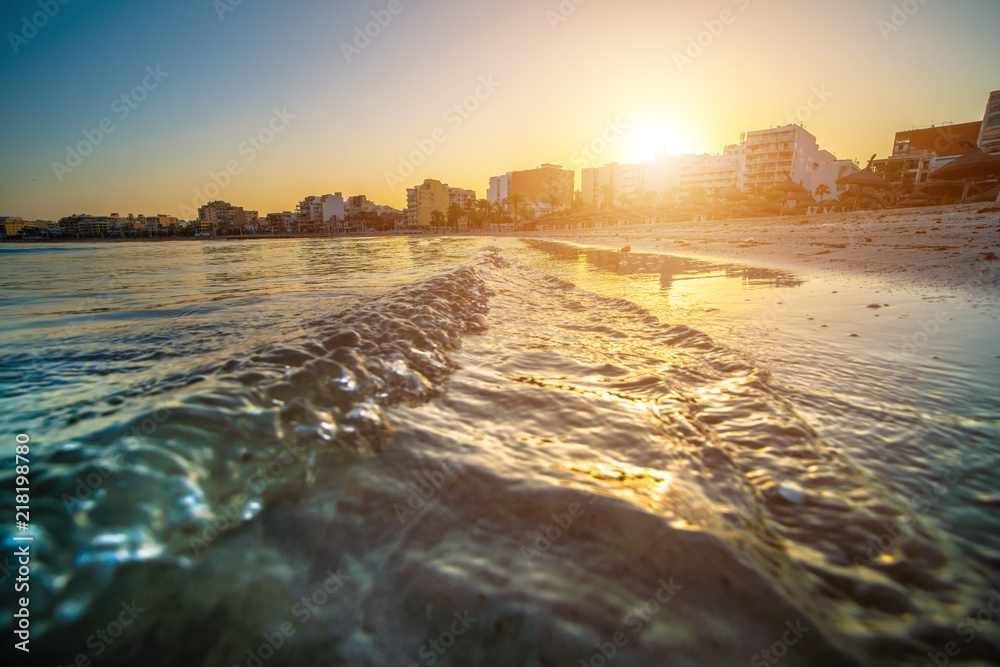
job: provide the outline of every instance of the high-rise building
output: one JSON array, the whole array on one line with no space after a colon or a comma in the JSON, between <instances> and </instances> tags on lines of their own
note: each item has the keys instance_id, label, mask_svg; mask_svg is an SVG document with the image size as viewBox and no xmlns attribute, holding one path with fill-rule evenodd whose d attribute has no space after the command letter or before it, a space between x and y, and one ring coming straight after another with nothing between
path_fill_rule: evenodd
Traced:
<instances>
[{"instance_id":1,"label":"high-rise building","mask_svg":"<svg viewBox=\"0 0 1000 667\"><path fill-rule=\"evenodd\" d=\"M747 132L745 140L746 156L745 161L744 190L752 192L765 192L773 188L788 177L808 188L818 150L816 137L799 125L787 125L781 127Z\"/></svg>"}]
</instances>

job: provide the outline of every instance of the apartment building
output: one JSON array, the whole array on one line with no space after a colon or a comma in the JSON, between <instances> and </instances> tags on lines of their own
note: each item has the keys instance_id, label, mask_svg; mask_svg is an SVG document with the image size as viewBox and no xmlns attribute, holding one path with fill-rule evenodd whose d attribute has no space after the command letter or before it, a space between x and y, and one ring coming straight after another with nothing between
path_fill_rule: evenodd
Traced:
<instances>
[{"instance_id":1,"label":"apartment building","mask_svg":"<svg viewBox=\"0 0 1000 667\"><path fill-rule=\"evenodd\" d=\"M423 184L407 189L407 209L405 221L409 227L429 227L435 224L433 220L435 210L443 216L446 216L450 201L450 187L438 180L426 179Z\"/></svg>"},{"instance_id":2,"label":"apartment building","mask_svg":"<svg viewBox=\"0 0 1000 667\"><path fill-rule=\"evenodd\" d=\"M787 125L782 127L746 132L744 143L746 149L743 190L750 192L767 192L790 176L792 180L810 189L810 183L818 152L817 139L800 125Z\"/></svg>"},{"instance_id":3,"label":"apartment building","mask_svg":"<svg viewBox=\"0 0 1000 667\"><path fill-rule=\"evenodd\" d=\"M343 220L345 216L345 203L342 193L338 192L321 196L313 196L307 197L298 204L296 215L296 223L304 229L313 230L324 228L332 222Z\"/></svg>"}]
</instances>

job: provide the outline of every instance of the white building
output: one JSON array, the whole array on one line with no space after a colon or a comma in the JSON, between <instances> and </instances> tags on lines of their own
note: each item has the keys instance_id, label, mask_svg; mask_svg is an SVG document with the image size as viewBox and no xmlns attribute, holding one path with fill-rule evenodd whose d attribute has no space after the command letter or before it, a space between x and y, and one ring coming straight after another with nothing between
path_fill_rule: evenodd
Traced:
<instances>
[{"instance_id":1,"label":"white building","mask_svg":"<svg viewBox=\"0 0 1000 667\"><path fill-rule=\"evenodd\" d=\"M503 202L509 196L511 188L511 173L501 176L491 177L488 194L488 201L492 204Z\"/></svg>"},{"instance_id":2,"label":"white building","mask_svg":"<svg viewBox=\"0 0 1000 667\"><path fill-rule=\"evenodd\" d=\"M843 185L837 185L836 181L860 170L857 164L850 160L839 160L834 156L825 151L821 151L830 155L830 159L817 163L814 167L810 182L805 185L818 200L829 199L838 197L846 191L849 186ZM816 190L821 185L826 185L829 193L821 196L816 196Z\"/></svg>"},{"instance_id":3,"label":"white building","mask_svg":"<svg viewBox=\"0 0 1000 667\"><path fill-rule=\"evenodd\" d=\"M299 203L296 216L296 223L305 224L311 223L318 224L324 224L334 220L343 220L345 216L345 203L342 193L338 192L334 195L312 196L308 197Z\"/></svg>"},{"instance_id":4,"label":"white building","mask_svg":"<svg viewBox=\"0 0 1000 667\"><path fill-rule=\"evenodd\" d=\"M787 125L781 127L748 132L745 139L746 154L744 190L766 192L790 176L792 180L810 189L813 168L817 161L819 151L815 137L799 125ZM825 156L820 159L826 161Z\"/></svg>"}]
</instances>

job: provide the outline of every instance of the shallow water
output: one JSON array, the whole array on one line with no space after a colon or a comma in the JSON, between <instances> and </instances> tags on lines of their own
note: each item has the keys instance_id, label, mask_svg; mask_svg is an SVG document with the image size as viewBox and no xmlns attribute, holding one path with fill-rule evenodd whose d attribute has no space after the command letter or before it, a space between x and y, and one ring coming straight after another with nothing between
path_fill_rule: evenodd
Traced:
<instances>
[{"instance_id":1,"label":"shallow water","mask_svg":"<svg viewBox=\"0 0 1000 667\"><path fill-rule=\"evenodd\" d=\"M372 239L235 243L15 246L2 248L3 457L13 458L14 433L30 433L32 465L32 658L62 665L81 655L97 664L312 665L528 665L931 664L938 653L952 664L1000 664L1000 521L1000 349L994 300L968 295L664 256L619 253L550 243L479 239ZM112 625L134 600L128 627ZM3 488L13 488L13 475L4 467ZM15 603L4 589L5 619ZM12 493L0 500L13 515ZM0 535L13 548L11 526Z\"/></svg>"}]
</instances>

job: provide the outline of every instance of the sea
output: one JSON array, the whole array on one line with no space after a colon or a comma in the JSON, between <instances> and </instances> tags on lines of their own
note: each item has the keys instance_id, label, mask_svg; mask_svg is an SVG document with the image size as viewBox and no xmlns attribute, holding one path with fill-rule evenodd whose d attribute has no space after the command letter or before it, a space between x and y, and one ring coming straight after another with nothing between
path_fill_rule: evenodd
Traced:
<instances>
[{"instance_id":1,"label":"sea","mask_svg":"<svg viewBox=\"0 0 1000 667\"><path fill-rule=\"evenodd\" d=\"M0 512L0 662L5 665L413 666L696 666L999 665L1000 659L1000 330L995 282L974 280L945 288L912 277L852 276L513 238L378 238L0 245Z\"/></svg>"}]
</instances>

